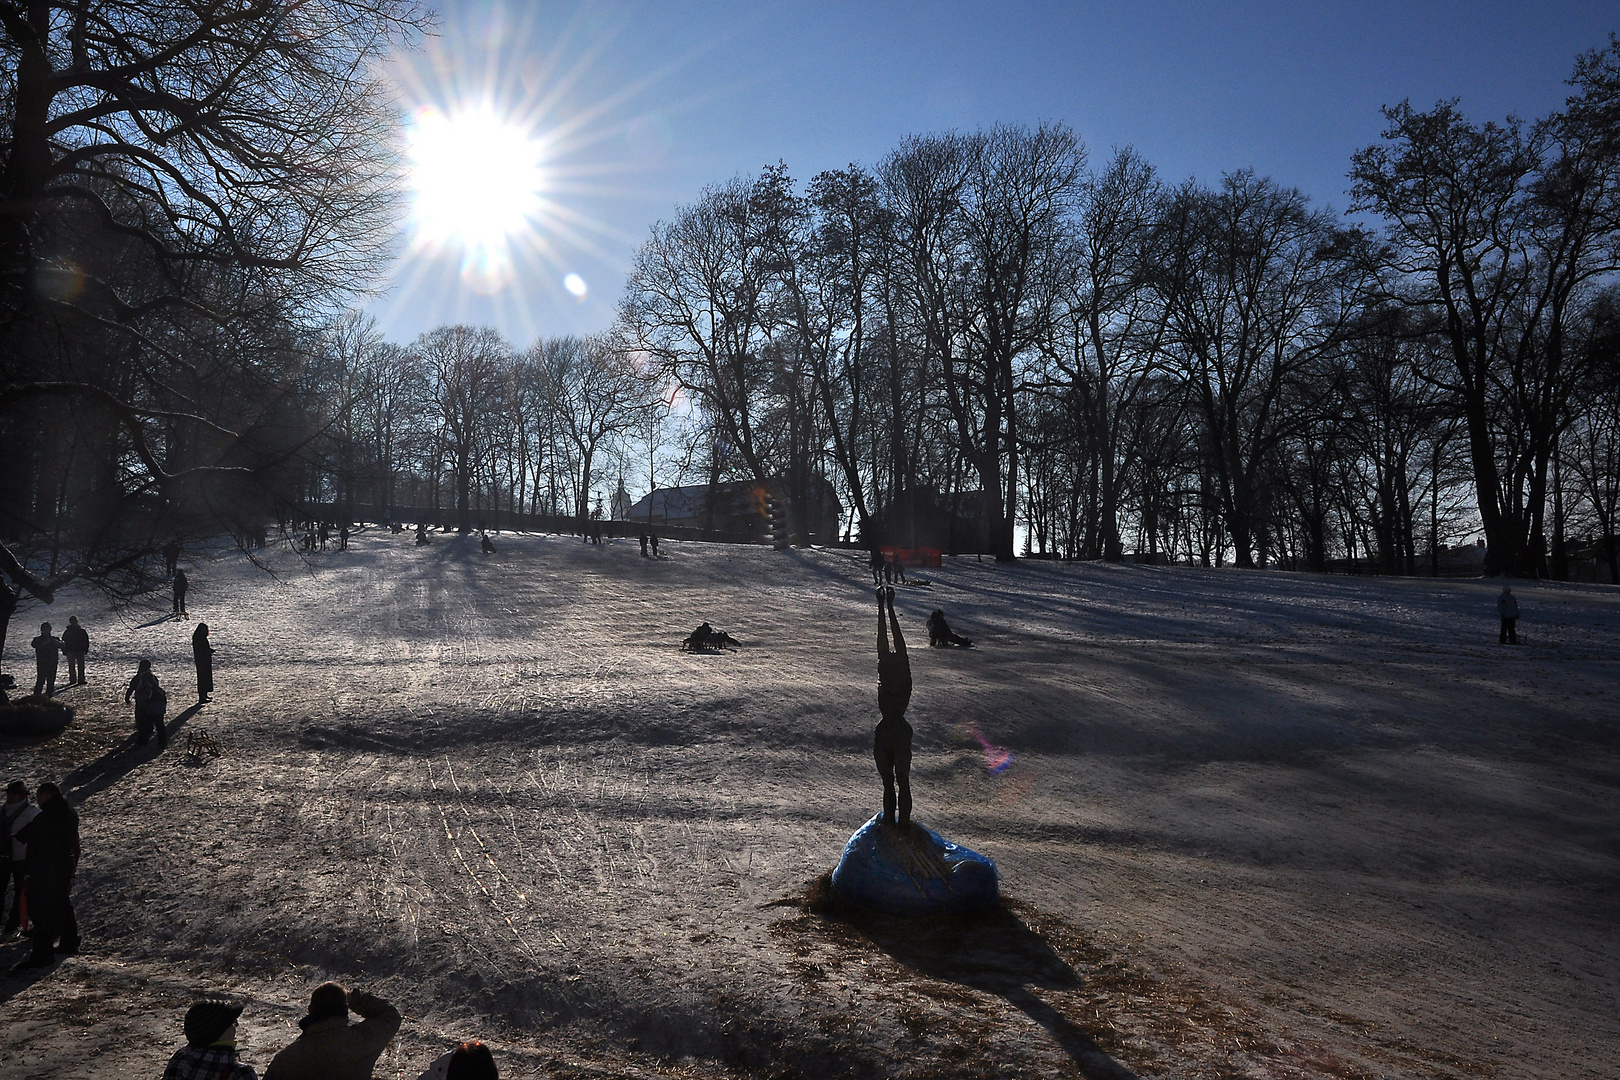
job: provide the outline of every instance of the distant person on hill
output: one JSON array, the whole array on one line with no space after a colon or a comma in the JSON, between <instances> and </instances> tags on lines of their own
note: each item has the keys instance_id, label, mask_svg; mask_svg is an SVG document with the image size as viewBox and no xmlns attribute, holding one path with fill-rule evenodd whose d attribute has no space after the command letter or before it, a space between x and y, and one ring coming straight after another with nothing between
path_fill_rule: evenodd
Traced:
<instances>
[{"instance_id":1,"label":"distant person on hill","mask_svg":"<svg viewBox=\"0 0 1620 1080\"><path fill-rule=\"evenodd\" d=\"M871 551L869 559L869 568L872 573L875 587L883 584L883 577L886 566L886 560L880 548L874 546Z\"/></svg>"},{"instance_id":2,"label":"distant person on hill","mask_svg":"<svg viewBox=\"0 0 1620 1080\"><path fill-rule=\"evenodd\" d=\"M469 1041L436 1059L420 1076L417 1080L499 1080L499 1074L490 1049L480 1041Z\"/></svg>"},{"instance_id":3,"label":"distant person on hill","mask_svg":"<svg viewBox=\"0 0 1620 1080\"><path fill-rule=\"evenodd\" d=\"M878 607L878 699L880 718L874 733L874 755L883 785L883 816L886 823L905 826L909 823L912 807L909 776L913 730L904 717L912 692L912 679L906 646L894 608L894 590L890 587L879 587L877 591ZM892 631L893 647L891 651L888 634ZM898 820L896 815L898 786Z\"/></svg>"},{"instance_id":4,"label":"distant person on hill","mask_svg":"<svg viewBox=\"0 0 1620 1080\"><path fill-rule=\"evenodd\" d=\"M971 647L973 642L952 632L941 609L935 609L929 617L927 623L931 647L946 646L954 646Z\"/></svg>"},{"instance_id":5,"label":"distant person on hill","mask_svg":"<svg viewBox=\"0 0 1620 1080\"><path fill-rule=\"evenodd\" d=\"M640 552L641 557L645 558L649 556L648 545L648 536L645 530L639 533Z\"/></svg>"},{"instance_id":6,"label":"distant person on hill","mask_svg":"<svg viewBox=\"0 0 1620 1080\"><path fill-rule=\"evenodd\" d=\"M209 640L209 631L206 623L199 623L192 637L192 644L197 677L198 697L199 703L209 703L214 687L212 665L212 656L215 651Z\"/></svg>"},{"instance_id":7,"label":"distant person on hill","mask_svg":"<svg viewBox=\"0 0 1620 1080\"><path fill-rule=\"evenodd\" d=\"M172 577L177 569L178 558L181 551L179 543L175 540L171 540L162 549L162 553L165 560L165 574Z\"/></svg>"},{"instance_id":8,"label":"distant person on hill","mask_svg":"<svg viewBox=\"0 0 1620 1080\"><path fill-rule=\"evenodd\" d=\"M480 532L480 543L481 549L484 554L491 554L496 552L496 547L485 532Z\"/></svg>"},{"instance_id":9,"label":"distant person on hill","mask_svg":"<svg viewBox=\"0 0 1620 1080\"><path fill-rule=\"evenodd\" d=\"M659 539L658 535L655 531L649 530L649 540L651 548L652 557L659 558Z\"/></svg>"},{"instance_id":10,"label":"distant person on hill","mask_svg":"<svg viewBox=\"0 0 1620 1080\"><path fill-rule=\"evenodd\" d=\"M137 745L145 745L151 738L155 726L159 749L166 748L167 738L164 717L166 710L166 694L152 670L150 659L142 659L126 690L125 703L129 704L133 697L135 705L136 739Z\"/></svg>"},{"instance_id":11,"label":"distant person on hill","mask_svg":"<svg viewBox=\"0 0 1620 1080\"><path fill-rule=\"evenodd\" d=\"M386 1001L360 990L346 991L343 985L330 981L314 988L305 1017L298 1021L303 1033L274 1057L264 1075L264 1080L371 1080L374 1064L401 1026L402 1019L397 1009ZM351 1009L363 1019L352 1025L347 1016Z\"/></svg>"},{"instance_id":12,"label":"distant person on hill","mask_svg":"<svg viewBox=\"0 0 1620 1080\"><path fill-rule=\"evenodd\" d=\"M907 584L903 561L898 553L894 553L890 558L890 562L892 569L893 579L902 584Z\"/></svg>"},{"instance_id":13,"label":"distant person on hill","mask_svg":"<svg viewBox=\"0 0 1620 1080\"><path fill-rule=\"evenodd\" d=\"M350 537L350 532L347 526L343 526L339 532L340 543L339 548L340 551L347 551Z\"/></svg>"},{"instance_id":14,"label":"distant person on hill","mask_svg":"<svg viewBox=\"0 0 1620 1080\"><path fill-rule=\"evenodd\" d=\"M36 656L36 680L32 692L36 697L43 691L46 696L54 695L62 643L52 632L52 625L47 622L41 624L41 633L30 642Z\"/></svg>"},{"instance_id":15,"label":"distant person on hill","mask_svg":"<svg viewBox=\"0 0 1620 1080\"><path fill-rule=\"evenodd\" d=\"M173 578L173 613L178 618L187 616L186 605L186 595L189 588L189 581L183 570L176 569Z\"/></svg>"},{"instance_id":16,"label":"distant person on hill","mask_svg":"<svg viewBox=\"0 0 1620 1080\"><path fill-rule=\"evenodd\" d=\"M7 908L4 938L9 938L24 928L23 915L27 861L27 845L16 838L16 834L39 813L39 808L30 801L28 788L22 780L13 780L7 786L4 805L0 809L0 847L5 858L0 860L4 873L0 878L0 908ZM8 894L12 899L7 907Z\"/></svg>"},{"instance_id":17,"label":"distant person on hill","mask_svg":"<svg viewBox=\"0 0 1620 1080\"><path fill-rule=\"evenodd\" d=\"M1504 586L1497 603L1501 623L1498 643L1517 645L1516 624L1519 614L1519 607L1510 587Z\"/></svg>"},{"instance_id":18,"label":"distant person on hill","mask_svg":"<svg viewBox=\"0 0 1620 1080\"><path fill-rule=\"evenodd\" d=\"M238 1060L236 1047L237 1021L243 1009L242 1004L225 998L206 996L196 1000L186 1012L184 1020L185 1045L172 1056L164 1072L162 1080L258 1080L255 1070Z\"/></svg>"},{"instance_id":19,"label":"distant person on hill","mask_svg":"<svg viewBox=\"0 0 1620 1080\"><path fill-rule=\"evenodd\" d=\"M80 625L76 616L72 616L61 638L63 655L67 658L69 670L68 685L85 684L84 662L89 646L88 634Z\"/></svg>"},{"instance_id":20,"label":"distant person on hill","mask_svg":"<svg viewBox=\"0 0 1620 1080\"><path fill-rule=\"evenodd\" d=\"M73 955L79 950L80 938L71 898L71 888L80 857L79 817L53 782L39 784L36 796L39 812L32 820L17 831L15 838L27 846L28 868L25 890L29 912L35 927L31 956L19 967L43 967L51 964L54 954Z\"/></svg>"}]
</instances>

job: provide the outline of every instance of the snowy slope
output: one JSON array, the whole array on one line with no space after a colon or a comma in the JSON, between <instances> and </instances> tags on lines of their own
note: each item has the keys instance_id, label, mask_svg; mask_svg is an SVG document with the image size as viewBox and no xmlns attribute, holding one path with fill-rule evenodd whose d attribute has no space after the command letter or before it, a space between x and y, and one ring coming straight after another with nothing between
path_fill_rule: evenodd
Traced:
<instances>
[{"instance_id":1,"label":"snowy slope","mask_svg":"<svg viewBox=\"0 0 1620 1080\"><path fill-rule=\"evenodd\" d=\"M249 996L244 1056L260 1067L289 1038L309 987L327 976L360 981L399 1001L408 1023L377 1075L414 1077L441 1045L473 1034L492 1041L511 1075L914 1075L1603 1076L1620 1051L1617 1021L1620 743L1615 728L1620 589L1520 584L1522 648L1496 646L1495 584L956 559L899 597L913 656L917 818L999 861L1014 915L982 927L827 921L773 902L799 896L875 806L875 604L858 554L667 543L665 559L642 560L634 543L507 535L487 558L473 539L363 533L345 553L273 553L269 575L227 549L192 559L190 608L214 631L217 701L175 721L190 692L188 624L158 618L163 608L110 614L93 596L62 597L47 616L78 614L93 636L89 687L65 692L80 718L55 740L0 742L5 774L61 780L82 813L87 851L77 893L88 949L41 978L0 980L0 1076L110 1077L155 1070L175 1044L188 987L229 986ZM176 745L163 755L130 747L121 687L143 655L170 687ZM694 657L677 643L702 619L742 640L739 651ZM937 606L977 649L928 650L922 620ZM224 757L188 763L177 745L200 727L220 738ZM6 664L21 677L28 627L42 615L19 611ZM1013 751L1013 767L993 776L984 766L996 747Z\"/></svg>"}]
</instances>

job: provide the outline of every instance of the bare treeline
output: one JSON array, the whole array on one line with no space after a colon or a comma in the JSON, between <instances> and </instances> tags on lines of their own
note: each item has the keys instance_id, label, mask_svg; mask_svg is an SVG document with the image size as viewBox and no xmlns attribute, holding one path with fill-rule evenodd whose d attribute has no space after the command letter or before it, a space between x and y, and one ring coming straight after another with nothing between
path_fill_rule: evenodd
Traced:
<instances>
[{"instance_id":1,"label":"bare treeline","mask_svg":"<svg viewBox=\"0 0 1620 1080\"><path fill-rule=\"evenodd\" d=\"M876 165L820 173L801 189L782 165L714 187L655 229L635 260L617 333L690 395L707 435L710 476L785 477L796 491L815 475L837 483L861 537L903 541L919 521L952 510L976 522L983 550L1011 559L1020 525L1033 552L1113 559L1130 550L1201 562L1322 568L1335 558L1369 560L1387 572L1423 572L1444 544L1483 530L1488 571L1559 576L1576 541L1594 543L1613 568L1620 475L1620 329L1615 272L1620 263L1620 163L1616 138L1620 44L1579 59L1567 109L1536 123L1472 124L1449 102L1422 113L1405 104L1388 109L1385 137L1353 158L1353 210L1380 228L1344 221L1267 178L1236 171L1215 184L1167 184L1130 149L1093 164L1077 136L1060 124L913 137Z\"/></svg>"},{"instance_id":2,"label":"bare treeline","mask_svg":"<svg viewBox=\"0 0 1620 1080\"><path fill-rule=\"evenodd\" d=\"M504 512L584 518L600 514L591 494L611 464L622 471L639 438L645 444L658 400L658 381L635 354L606 335L544 339L520 351L491 328L440 326L405 347L385 342L370 320L350 315L323 336L309 371L308 400L317 404L320 438L294 505L336 505L341 516L394 520L402 509L429 509L467 530Z\"/></svg>"}]
</instances>

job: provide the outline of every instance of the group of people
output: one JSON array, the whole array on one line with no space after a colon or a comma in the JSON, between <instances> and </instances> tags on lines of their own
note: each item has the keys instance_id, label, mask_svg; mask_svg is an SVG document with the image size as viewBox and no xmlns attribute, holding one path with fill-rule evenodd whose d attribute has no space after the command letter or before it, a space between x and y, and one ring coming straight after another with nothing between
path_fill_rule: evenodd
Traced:
<instances>
[{"instance_id":1,"label":"group of people","mask_svg":"<svg viewBox=\"0 0 1620 1080\"><path fill-rule=\"evenodd\" d=\"M0 907L6 907L5 938L24 933L32 922L32 947L29 956L17 966L24 968L49 966L55 956L76 954L81 941L71 898L71 885L77 871L80 854L79 819L55 783L41 782L31 801L26 783L15 779L7 785L5 802L0 810L0 847L4 848L3 875L0 879Z\"/></svg>"},{"instance_id":2,"label":"group of people","mask_svg":"<svg viewBox=\"0 0 1620 1080\"><path fill-rule=\"evenodd\" d=\"M874 585L891 585L897 582L907 584L903 561L898 554L886 555L881 548L874 547L871 552L869 566L873 575Z\"/></svg>"},{"instance_id":3,"label":"group of people","mask_svg":"<svg viewBox=\"0 0 1620 1080\"><path fill-rule=\"evenodd\" d=\"M84 664L89 648L88 632L79 624L77 617L73 616L59 639L54 635L52 623L41 623L40 634L30 642L36 657L36 679L32 692L34 696L54 696L57 689L56 683L60 659L64 657L68 660L68 679L65 686L85 684Z\"/></svg>"},{"instance_id":4,"label":"group of people","mask_svg":"<svg viewBox=\"0 0 1620 1080\"><path fill-rule=\"evenodd\" d=\"M305 1016L299 1020L301 1034L272 1058L263 1080L371 1080L375 1063L401 1026L402 1016L392 1004L372 994L329 981L313 989ZM186 1044L171 1057L162 1080L258 1080L255 1069L239 1060L236 1029L245 1004L227 997L206 995L195 1000L186 1013L183 1027ZM419 1080L498 1080L499 1073L490 1049L480 1041L462 1043L434 1060L420 1075ZM350 1020L351 1012L360 1020Z\"/></svg>"}]
</instances>

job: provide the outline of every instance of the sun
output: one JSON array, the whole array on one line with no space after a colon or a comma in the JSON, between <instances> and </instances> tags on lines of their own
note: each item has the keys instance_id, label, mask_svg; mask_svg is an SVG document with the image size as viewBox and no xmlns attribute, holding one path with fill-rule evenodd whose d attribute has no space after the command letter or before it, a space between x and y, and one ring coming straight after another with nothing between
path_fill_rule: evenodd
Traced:
<instances>
[{"instance_id":1,"label":"sun","mask_svg":"<svg viewBox=\"0 0 1620 1080\"><path fill-rule=\"evenodd\" d=\"M545 147L531 132L484 107L446 113L432 107L417 110L407 133L410 185L413 191L412 220L413 243L422 248L461 250L464 278L498 288L512 272L511 244L534 229L544 211Z\"/></svg>"}]
</instances>

